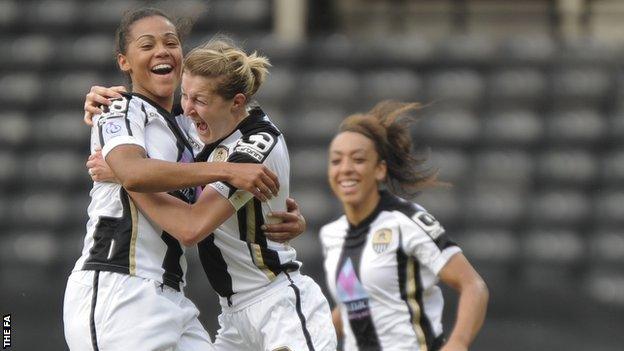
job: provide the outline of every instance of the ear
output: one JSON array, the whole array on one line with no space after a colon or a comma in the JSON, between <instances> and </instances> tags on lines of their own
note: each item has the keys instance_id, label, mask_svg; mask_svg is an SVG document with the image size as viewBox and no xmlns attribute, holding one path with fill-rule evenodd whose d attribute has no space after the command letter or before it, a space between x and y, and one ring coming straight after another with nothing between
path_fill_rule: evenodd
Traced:
<instances>
[{"instance_id":1,"label":"ear","mask_svg":"<svg viewBox=\"0 0 624 351\"><path fill-rule=\"evenodd\" d=\"M117 57L117 62L119 67L122 72L126 73L130 73L131 68L127 58L126 56L122 54L118 54Z\"/></svg>"},{"instance_id":2,"label":"ear","mask_svg":"<svg viewBox=\"0 0 624 351\"><path fill-rule=\"evenodd\" d=\"M386 179L387 173L387 165L385 160L380 160L376 166L375 171L375 178L378 182L382 182Z\"/></svg>"},{"instance_id":3,"label":"ear","mask_svg":"<svg viewBox=\"0 0 624 351\"><path fill-rule=\"evenodd\" d=\"M242 108L244 109L246 105L247 101L247 99L245 95L241 93L239 93L234 96L232 104L232 108L233 110L237 110Z\"/></svg>"}]
</instances>

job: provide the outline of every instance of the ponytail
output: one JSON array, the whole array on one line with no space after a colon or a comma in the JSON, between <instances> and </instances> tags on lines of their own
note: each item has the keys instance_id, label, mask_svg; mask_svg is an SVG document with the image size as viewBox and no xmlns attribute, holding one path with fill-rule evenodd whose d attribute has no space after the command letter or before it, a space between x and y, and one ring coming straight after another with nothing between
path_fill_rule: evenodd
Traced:
<instances>
[{"instance_id":1,"label":"ponytail","mask_svg":"<svg viewBox=\"0 0 624 351\"><path fill-rule=\"evenodd\" d=\"M253 96L264 82L268 73L268 69L271 65L267 58L259 55L255 52L249 55L232 43L228 38L220 36L212 39L206 44L192 50L184 60L184 71L194 75L212 78L221 78L215 89L217 94L228 100L240 93L244 94L248 99Z\"/></svg>"},{"instance_id":2,"label":"ponytail","mask_svg":"<svg viewBox=\"0 0 624 351\"><path fill-rule=\"evenodd\" d=\"M382 101L367 113L350 115L340 125L339 132L355 132L363 135L372 140L381 161L386 161L387 173L386 185L394 192L404 193L413 196L418 190L442 184L437 181L437 172L422 168L427 159L424 152L415 153L412 149L413 144L409 130L409 126L417 120L413 117L405 114L420 109L420 103L407 103L392 101Z\"/></svg>"}]
</instances>

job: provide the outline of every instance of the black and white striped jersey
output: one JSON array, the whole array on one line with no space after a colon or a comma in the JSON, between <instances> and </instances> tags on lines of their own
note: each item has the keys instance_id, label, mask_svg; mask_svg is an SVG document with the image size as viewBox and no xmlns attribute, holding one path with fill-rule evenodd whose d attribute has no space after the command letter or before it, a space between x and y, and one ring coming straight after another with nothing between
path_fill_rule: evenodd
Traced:
<instances>
[{"instance_id":1,"label":"black and white striped jersey","mask_svg":"<svg viewBox=\"0 0 624 351\"><path fill-rule=\"evenodd\" d=\"M322 227L320 234L325 259L324 264L329 290L340 309L345 333L345 350L430 350L436 338L442 335L442 319L443 299L441 291L437 285L439 272L452 256L461 251L448 237L438 221L417 204L407 201L382 190L380 202L372 214L356 226L350 225L344 215L337 220Z\"/></svg>"},{"instance_id":2,"label":"black and white striped jersey","mask_svg":"<svg viewBox=\"0 0 624 351\"><path fill-rule=\"evenodd\" d=\"M186 265L183 248L178 241L146 218L135 206L124 188L119 184L108 182L94 182L90 195L91 202L88 208L89 217L82 254L73 270L97 270L124 273L154 280L179 290L185 279ZM193 162L193 154L184 134L178 127L172 114L145 97L135 94L125 94L122 98L114 99L112 105L105 109L104 113L95 117L91 137L91 152L101 147L104 156L117 146L124 144L133 144L144 148L149 158L175 162ZM183 189L170 194L189 202L195 200L195 189Z\"/></svg>"},{"instance_id":3,"label":"black and white striped jersey","mask_svg":"<svg viewBox=\"0 0 624 351\"><path fill-rule=\"evenodd\" d=\"M273 171L279 178L280 188L278 196L264 203L254 198L250 193L237 189L226 183L218 182L208 185L230 200L237 207L237 212L216 229L214 233L198 244L199 255L206 274L212 286L220 296L228 299L234 294L238 294L237 298L267 285L281 272L297 271L302 263L296 261L296 250L290 246L268 240L259 226L270 220L266 215L269 211L285 211L285 200L289 195L289 181L290 165L288 151L283 135L260 108L249 109L249 114L230 135L221 140L206 146L195 161L251 163L261 163ZM189 135L198 135L193 131L194 126L190 126Z\"/></svg>"}]
</instances>

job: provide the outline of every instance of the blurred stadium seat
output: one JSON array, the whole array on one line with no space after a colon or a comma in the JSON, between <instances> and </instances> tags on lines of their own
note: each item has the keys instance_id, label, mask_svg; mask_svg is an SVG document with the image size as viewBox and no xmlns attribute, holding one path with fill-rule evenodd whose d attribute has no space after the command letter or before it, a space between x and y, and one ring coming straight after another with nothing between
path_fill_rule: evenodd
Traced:
<instances>
[{"instance_id":1,"label":"blurred stadium seat","mask_svg":"<svg viewBox=\"0 0 624 351\"><path fill-rule=\"evenodd\" d=\"M550 189L534 194L529 216L532 222L542 225L560 226L564 228L568 227L573 227L585 224L585 222L591 215L590 207L591 203L585 194L581 192L573 190L563 190Z\"/></svg>"},{"instance_id":2,"label":"blurred stadium seat","mask_svg":"<svg viewBox=\"0 0 624 351\"><path fill-rule=\"evenodd\" d=\"M527 110L517 110L512 110L492 111L482 118L483 122L483 141L493 146L508 146L515 145L529 147L540 141L543 135L543 121L538 115L531 111Z\"/></svg>"},{"instance_id":3,"label":"blurred stadium seat","mask_svg":"<svg viewBox=\"0 0 624 351\"><path fill-rule=\"evenodd\" d=\"M499 226L514 227L524 214L526 203L526 199L521 191L515 191L509 188L502 186L484 185L475 189L466 196L463 203L464 213L466 223L475 226Z\"/></svg>"},{"instance_id":4,"label":"blurred stadium seat","mask_svg":"<svg viewBox=\"0 0 624 351\"><path fill-rule=\"evenodd\" d=\"M446 105L467 107L468 108L473 107L480 103L485 89L485 85L482 78L477 72L470 70L455 70L451 71L446 71L438 72L430 76L426 85L427 97L427 101L434 101Z\"/></svg>"},{"instance_id":5,"label":"blurred stadium seat","mask_svg":"<svg viewBox=\"0 0 624 351\"><path fill-rule=\"evenodd\" d=\"M534 163L532 156L526 152L518 150L493 150L489 149L481 152L475 156L473 173L475 177L475 182L482 183L487 183L494 182L505 186L511 189L526 189L533 179Z\"/></svg>"},{"instance_id":6,"label":"blurred stadium seat","mask_svg":"<svg viewBox=\"0 0 624 351\"><path fill-rule=\"evenodd\" d=\"M480 120L470 111L458 108L447 108L445 101L438 101L435 107L430 107L424 111L426 116L419 124L415 132L416 140L425 141L433 146L440 145L451 145L456 146L472 144L476 142L481 129Z\"/></svg>"},{"instance_id":7,"label":"blurred stadium seat","mask_svg":"<svg viewBox=\"0 0 624 351\"><path fill-rule=\"evenodd\" d=\"M542 180L547 181L554 185L568 184L578 186L584 186L589 184L598 178L598 166L596 157L591 153L582 149L564 149L562 150L547 150L539 156L537 163L539 175Z\"/></svg>"},{"instance_id":8,"label":"blurred stadium seat","mask_svg":"<svg viewBox=\"0 0 624 351\"><path fill-rule=\"evenodd\" d=\"M610 152L606 152L602 160L601 178L608 184L615 186L619 184L624 184L624 149L619 149Z\"/></svg>"},{"instance_id":9,"label":"blurred stadium seat","mask_svg":"<svg viewBox=\"0 0 624 351\"><path fill-rule=\"evenodd\" d=\"M15 108L24 108L27 106L33 105L40 97L41 90L41 77L35 73L20 72L5 75L4 77L0 78L0 90L4 91L0 96L0 103L12 106Z\"/></svg>"},{"instance_id":10,"label":"blurred stadium seat","mask_svg":"<svg viewBox=\"0 0 624 351\"><path fill-rule=\"evenodd\" d=\"M302 98L313 102L336 103L349 105L356 102L352 100L357 96L357 91L359 88L359 81L357 76L349 70L344 69L338 70L321 70L304 73L299 83L299 92Z\"/></svg>"},{"instance_id":11,"label":"blurred stadium seat","mask_svg":"<svg viewBox=\"0 0 624 351\"><path fill-rule=\"evenodd\" d=\"M411 70L386 70L382 71L376 71L365 73L362 77L361 89L362 87L361 97L363 101L379 101L388 99L409 102L423 102L423 91L422 82L419 76Z\"/></svg>"},{"instance_id":12,"label":"blurred stadium seat","mask_svg":"<svg viewBox=\"0 0 624 351\"><path fill-rule=\"evenodd\" d=\"M538 69L527 67L522 67L518 68L506 68L495 71L488 76L488 90L492 104L496 105L531 108L536 106L544 101L545 95L548 85L546 78L542 72Z\"/></svg>"},{"instance_id":13,"label":"blurred stadium seat","mask_svg":"<svg viewBox=\"0 0 624 351\"><path fill-rule=\"evenodd\" d=\"M30 121L24 112L20 111L4 111L0 113L0 145L5 145L13 149L23 144L30 140L30 136L33 131L33 129Z\"/></svg>"},{"instance_id":14,"label":"blurred stadium seat","mask_svg":"<svg viewBox=\"0 0 624 351\"><path fill-rule=\"evenodd\" d=\"M578 146L591 144L599 141L606 136L606 122L598 111L587 109L572 109L574 110L558 111L547 118L546 131L546 135L549 139L549 142L553 144L564 144Z\"/></svg>"},{"instance_id":15,"label":"blurred stadium seat","mask_svg":"<svg viewBox=\"0 0 624 351\"><path fill-rule=\"evenodd\" d=\"M9 54L5 56L5 59L10 57L11 61L10 64L14 67L20 67L24 69L29 69L38 68L42 66L49 66L55 55L56 51L55 43L47 36L42 34L28 34L20 37L14 40L11 46L8 50Z\"/></svg>"}]
</instances>

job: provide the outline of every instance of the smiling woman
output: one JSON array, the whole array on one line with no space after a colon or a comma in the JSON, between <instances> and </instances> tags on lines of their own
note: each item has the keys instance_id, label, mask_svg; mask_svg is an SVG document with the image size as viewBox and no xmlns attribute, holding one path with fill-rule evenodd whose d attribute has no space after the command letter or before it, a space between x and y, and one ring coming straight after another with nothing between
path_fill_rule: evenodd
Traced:
<instances>
[{"instance_id":1,"label":"smiling woman","mask_svg":"<svg viewBox=\"0 0 624 351\"><path fill-rule=\"evenodd\" d=\"M326 280L337 305L332 314L337 333L345 338L344 347L345 351L362 350L466 350L483 323L488 296L484 282L435 218L418 204L409 202L380 187L385 186L390 189L411 192L437 184L435 173L418 170L424 160L414 156L411 151L412 144L405 114L418 108L418 104L390 102L386 101L379 104L369 112L348 117L343 122L329 149L328 179L334 194L342 203L345 215L323 227L320 234L325 256ZM437 283L439 279L459 291L460 300L455 328L446 343L441 324L443 298Z\"/></svg>"},{"instance_id":2,"label":"smiling woman","mask_svg":"<svg viewBox=\"0 0 624 351\"><path fill-rule=\"evenodd\" d=\"M187 137L176 123L175 116L181 113L174 105L174 93L181 79L182 51L178 30L169 17L157 9L142 9L125 15L117 32L117 61L121 70L130 78L132 93L117 94L111 101L98 99L106 105L94 119L91 137L91 153L99 149L119 183L95 181L90 194L89 216L82 254L68 280L64 304L64 322L66 342L71 350L162 350L167 349L212 350L210 338L197 319L199 312L193 303L185 297L182 289L186 281L186 264L183 245L139 211L129 196L130 191L167 191L188 204L195 200L196 187L216 181L224 181L263 197L278 190L278 181L274 174L262 165L219 163L194 163L194 154Z\"/></svg>"}]
</instances>

